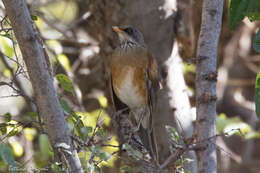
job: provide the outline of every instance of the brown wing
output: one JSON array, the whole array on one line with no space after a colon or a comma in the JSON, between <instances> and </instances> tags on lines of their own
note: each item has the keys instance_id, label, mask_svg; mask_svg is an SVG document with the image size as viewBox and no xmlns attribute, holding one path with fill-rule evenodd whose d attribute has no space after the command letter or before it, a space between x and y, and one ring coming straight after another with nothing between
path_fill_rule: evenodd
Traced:
<instances>
[{"instance_id":1,"label":"brown wing","mask_svg":"<svg viewBox=\"0 0 260 173\"><path fill-rule=\"evenodd\" d=\"M149 53L148 54L148 67L146 72L146 76L147 80L146 83L148 91L148 102L150 107L150 111L152 111L154 106L155 106L155 101L156 103L157 98L156 94L160 87L159 79L158 68L157 62L155 58Z\"/></svg>"},{"instance_id":2,"label":"brown wing","mask_svg":"<svg viewBox=\"0 0 260 173\"><path fill-rule=\"evenodd\" d=\"M153 126L152 118L154 109L155 105L156 107L157 93L158 89L159 91L160 85L159 80L158 67L156 59L149 53L148 54L148 67L146 71L146 85L148 92L147 91L147 96L149 108L149 127L147 130L147 134L148 134L147 138L149 143L149 148L148 146L151 155L154 159L158 159L158 152L156 139L154 131L152 126Z\"/></svg>"}]
</instances>

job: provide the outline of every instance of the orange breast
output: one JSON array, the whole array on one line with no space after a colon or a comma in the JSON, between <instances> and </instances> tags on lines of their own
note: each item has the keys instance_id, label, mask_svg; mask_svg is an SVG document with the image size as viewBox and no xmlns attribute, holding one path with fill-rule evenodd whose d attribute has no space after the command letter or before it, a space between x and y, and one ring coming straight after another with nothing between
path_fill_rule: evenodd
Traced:
<instances>
[{"instance_id":1,"label":"orange breast","mask_svg":"<svg viewBox=\"0 0 260 173\"><path fill-rule=\"evenodd\" d=\"M146 70L147 64L145 60L140 58L138 59L130 57L122 56L115 56L111 59L110 66L110 70L112 78L112 83L115 93L120 100L131 108L141 107L142 106L147 105L147 100L146 79Z\"/></svg>"}]
</instances>

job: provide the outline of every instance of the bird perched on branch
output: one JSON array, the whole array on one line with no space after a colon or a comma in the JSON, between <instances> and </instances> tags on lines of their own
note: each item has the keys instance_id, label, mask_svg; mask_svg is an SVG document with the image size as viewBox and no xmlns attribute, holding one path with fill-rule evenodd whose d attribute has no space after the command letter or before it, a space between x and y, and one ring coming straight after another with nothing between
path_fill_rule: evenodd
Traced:
<instances>
[{"instance_id":1,"label":"bird perched on branch","mask_svg":"<svg viewBox=\"0 0 260 173\"><path fill-rule=\"evenodd\" d=\"M122 27L112 26L113 31L117 33L120 43L113 53L110 60L110 66L112 90L113 101L117 112L118 111L128 108L131 118L135 120L136 128L140 136L145 147L150 153L152 157L157 157L157 149L154 135L152 127L152 114L156 99L156 92L159 88L158 67L156 60L148 50L144 41L142 33L136 28L132 26Z\"/></svg>"}]
</instances>

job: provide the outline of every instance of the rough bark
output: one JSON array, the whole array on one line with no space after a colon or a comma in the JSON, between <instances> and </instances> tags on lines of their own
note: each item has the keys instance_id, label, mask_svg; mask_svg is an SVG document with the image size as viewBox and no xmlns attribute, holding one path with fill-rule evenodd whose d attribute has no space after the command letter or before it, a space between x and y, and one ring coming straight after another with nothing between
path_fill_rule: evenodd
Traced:
<instances>
[{"instance_id":1,"label":"rough bark","mask_svg":"<svg viewBox=\"0 0 260 173\"><path fill-rule=\"evenodd\" d=\"M197 53L196 86L196 91L197 125L196 123L197 139L199 141L204 140L215 135L216 133L215 121L216 119L216 77L217 79L216 70L216 63L218 44L219 37L221 29L222 19L223 4L223 0L217 0L213 1L209 0L203 0L202 18L201 29L198 42ZM197 151L198 161L198 169L200 173L215 173L217 168L216 149L215 142L215 138L206 141L207 145L206 149L204 150Z\"/></svg>"},{"instance_id":2,"label":"rough bark","mask_svg":"<svg viewBox=\"0 0 260 173\"><path fill-rule=\"evenodd\" d=\"M59 102L53 83L53 79L48 70L48 66L46 60L44 50L33 28L32 21L27 7L24 0L4 0L3 2L5 6L7 14L11 22L12 27L17 40L25 62L27 67L31 82L34 90L36 102L40 112L43 117L47 132L56 156L60 155L64 159L59 158L62 163L67 163L70 169L70 172L83 172L77 153L73 148L69 130L66 122L64 116L63 111Z\"/></svg>"}]
</instances>

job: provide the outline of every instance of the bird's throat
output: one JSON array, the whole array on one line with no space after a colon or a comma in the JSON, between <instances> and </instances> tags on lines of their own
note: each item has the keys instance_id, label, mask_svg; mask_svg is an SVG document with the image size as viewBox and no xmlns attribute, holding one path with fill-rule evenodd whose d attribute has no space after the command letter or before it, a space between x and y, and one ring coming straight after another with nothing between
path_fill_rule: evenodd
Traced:
<instances>
[{"instance_id":1,"label":"bird's throat","mask_svg":"<svg viewBox=\"0 0 260 173\"><path fill-rule=\"evenodd\" d=\"M126 40L128 41L124 41L120 44L120 48L127 51L127 50L132 49L138 46L137 45L137 44L131 41L130 41Z\"/></svg>"}]
</instances>

